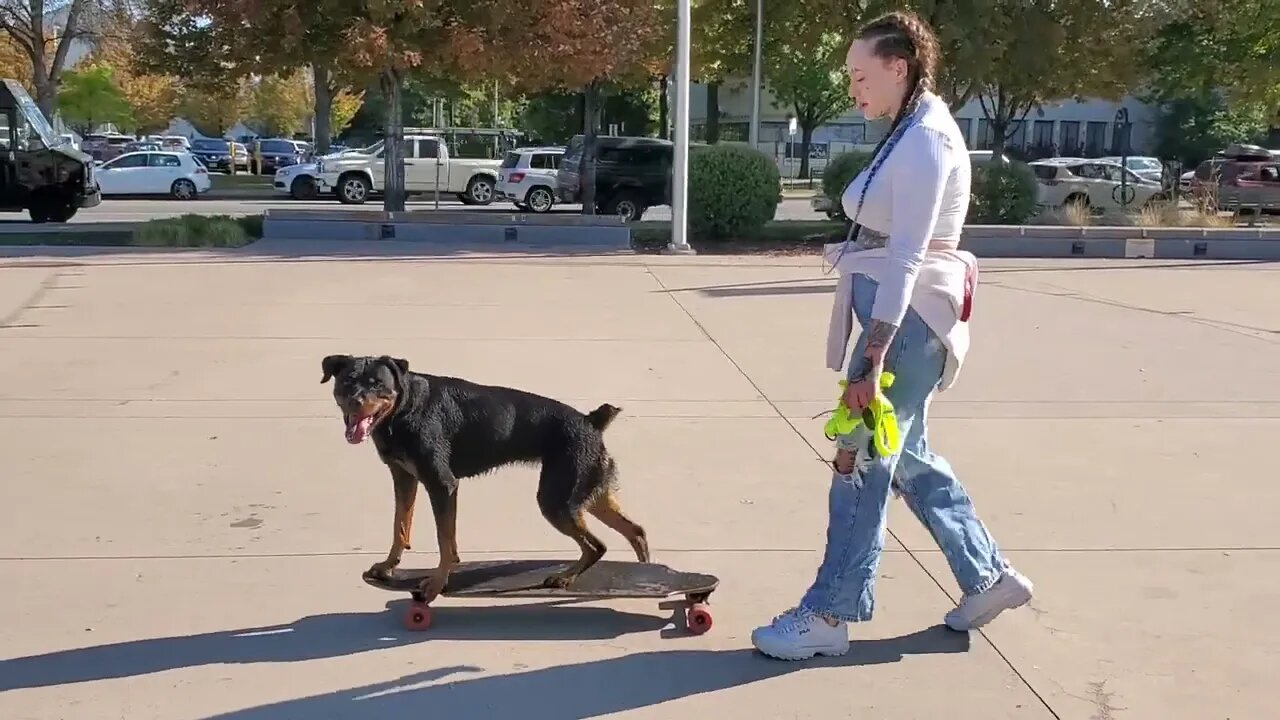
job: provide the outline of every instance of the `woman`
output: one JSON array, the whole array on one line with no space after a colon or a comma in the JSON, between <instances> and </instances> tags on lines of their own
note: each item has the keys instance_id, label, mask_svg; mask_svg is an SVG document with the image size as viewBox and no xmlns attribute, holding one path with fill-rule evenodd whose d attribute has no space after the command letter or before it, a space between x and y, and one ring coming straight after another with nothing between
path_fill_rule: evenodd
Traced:
<instances>
[{"instance_id":1,"label":"woman","mask_svg":"<svg viewBox=\"0 0 1280 720\"><path fill-rule=\"evenodd\" d=\"M940 53L933 30L913 13L895 12L874 20L860 31L846 57L852 97L867 118L888 117L894 121L869 165L845 190L841 204L853 223L849 242L827 246L826 256L840 272L828 341L828 367L841 370L854 314L863 328L849 359L845 406L860 411L873 398L883 370L893 371L896 380L885 393L895 407L903 444L895 455L878 457L865 426L837 439L825 553L814 582L796 606L753 632L753 644L766 655L793 660L846 653L849 647L847 623L872 619L874 583L885 534L885 516L890 492L901 496L938 543L965 597L945 616L945 625L959 632L981 627L1006 610L1029 602L1033 585L1008 564L974 510L973 503L945 460L930 451L926 439L928 406L935 389L944 390L953 383L968 346L968 313L976 277L976 257L957 249L969 202L971 165L964 141L946 103L931 91Z\"/></svg>"}]
</instances>

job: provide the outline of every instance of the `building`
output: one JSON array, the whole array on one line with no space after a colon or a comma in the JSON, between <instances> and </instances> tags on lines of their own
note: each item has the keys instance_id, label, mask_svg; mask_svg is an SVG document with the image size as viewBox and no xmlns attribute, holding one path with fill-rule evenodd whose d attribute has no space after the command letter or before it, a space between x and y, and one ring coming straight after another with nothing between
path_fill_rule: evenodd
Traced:
<instances>
[{"instance_id":1,"label":"building","mask_svg":"<svg viewBox=\"0 0 1280 720\"><path fill-rule=\"evenodd\" d=\"M1126 126L1117 122L1117 114L1122 108L1128 111L1129 150L1133 154L1153 154L1156 141L1157 107L1127 96L1119 102L1093 99L1071 100L1048 104L1033 110L1022 121L1016 121L1004 146L1039 155L1071 155L1098 156L1111 154L1125 138ZM854 149L872 150L887 128L887 121L868 121L856 109L852 108L815 130L810 151L811 165L821 167L830 156ZM793 157L799 149L799 131L793 139L787 134L793 109L776 107L767 85L762 93L760 149L775 156L784 174L793 174L799 168ZM747 141L751 109L750 81L724 83L719 90L720 128L722 140ZM979 101L974 98L955 114L970 149L990 149L993 133ZM706 121L706 87L694 83L690 89L690 114L694 137L703 137ZM796 146L789 151L792 140Z\"/></svg>"}]
</instances>

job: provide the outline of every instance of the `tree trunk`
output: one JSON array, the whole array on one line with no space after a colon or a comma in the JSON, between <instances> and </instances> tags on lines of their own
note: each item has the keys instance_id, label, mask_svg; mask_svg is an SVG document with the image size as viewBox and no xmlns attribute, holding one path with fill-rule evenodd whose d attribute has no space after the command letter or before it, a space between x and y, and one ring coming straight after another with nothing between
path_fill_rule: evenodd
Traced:
<instances>
[{"instance_id":1,"label":"tree trunk","mask_svg":"<svg viewBox=\"0 0 1280 720\"><path fill-rule=\"evenodd\" d=\"M579 175L582 185L581 198L583 207L582 215L596 215L595 153L597 129L598 101L595 82L593 81L583 91L584 103L584 131L583 150Z\"/></svg>"},{"instance_id":2,"label":"tree trunk","mask_svg":"<svg viewBox=\"0 0 1280 720\"><path fill-rule=\"evenodd\" d=\"M329 67L319 64L313 64L314 104L313 110L314 126L314 146L316 155L322 155L328 152L331 142L331 120L332 98L330 82L331 73Z\"/></svg>"},{"instance_id":3,"label":"tree trunk","mask_svg":"<svg viewBox=\"0 0 1280 720\"><path fill-rule=\"evenodd\" d=\"M660 78L659 109L659 137L662 139L670 139L669 102L669 85L668 76L664 74Z\"/></svg>"},{"instance_id":4,"label":"tree trunk","mask_svg":"<svg viewBox=\"0 0 1280 720\"><path fill-rule=\"evenodd\" d=\"M719 126L720 114L718 92L721 84L717 83L709 83L706 87L706 111L705 134L705 143L714 144L719 141Z\"/></svg>"},{"instance_id":5,"label":"tree trunk","mask_svg":"<svg viewBox=\"0 0 1280 720\"><path fill-rule=\"evenodd\" d=\"M380 78L381 89L386 102L386 116L384 120L384 197L383 210L389 212L403 211L405 207L404 176L404 160L402 152L403 122L401 102L402 90L402 79L398 71L391 69L383 72Z\"/></svg>"},{"instance_id":6,"label":"tree trunk","mask_svg":"<svg viewBox=\"0 0 1280 720\"><path fill-rule=\"evenodd\" d=\"M810 150L814 128L812 122L801 123L800 164L797 178L805 178L809 176Z\"/></svg>"}]
</instances>

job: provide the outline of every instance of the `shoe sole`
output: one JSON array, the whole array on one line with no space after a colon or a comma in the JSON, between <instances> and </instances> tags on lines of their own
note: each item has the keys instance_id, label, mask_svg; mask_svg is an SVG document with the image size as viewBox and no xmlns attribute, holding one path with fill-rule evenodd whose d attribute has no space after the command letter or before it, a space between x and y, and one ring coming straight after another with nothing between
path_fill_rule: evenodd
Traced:
<instances>
[{"instance_id":1,"label":"shoe sole","mask_svg":"<svg viewBox=\"0 0 1280 720\"><path fill-rule=\"evenodd\" d=\"M1032 589L1028 588L1024 598L1010 605L998 607L989 612L979 616L969 623L967 627L961 628L956 628L948 623L947 626L951 629L958 632L965 632L976 629L980 629L991 622L1002 613L1008 610L1016 609L1028 604L1033 597Z\"/></svg>"},{"instance_id":2,"label":"shoe sole","mask_svg":"<svg viewBox=\"0 0 1280 720\"><path fill-rule=\"evenodd\" d=\"M811 659L817 656L832 657L842 656L848 653L850 648L846 647L840 650L817 650L810 654L806 655L797 654L793 655L771 652L757 646L756 649L764 655L776 659L787 661L799 661Z\"/></svg>"}]
</instances>

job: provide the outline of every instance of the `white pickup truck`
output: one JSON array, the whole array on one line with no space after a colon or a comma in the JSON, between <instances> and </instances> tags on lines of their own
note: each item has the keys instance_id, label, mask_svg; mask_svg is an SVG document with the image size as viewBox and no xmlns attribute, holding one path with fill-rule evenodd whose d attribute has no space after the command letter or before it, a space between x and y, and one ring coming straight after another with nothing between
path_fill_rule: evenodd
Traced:
<instances>
[{"instance_id":1,"label":"white pickup truck","mask_svg":"<svg viewBox=\"0 0 1280 720\"><path fill-rule=\"evenodd\" d=\"M456 195L463 203L471 205L489 205L495 198L495 190L501 159L471 159L451 158L445 143L437 136L406 134L403 141L406 192L410 195L439 193ZM371 154L357 152L319 159L316 169L317 184L320 195L332 194L343 204L363 204L374 193L381 193L384 177L383 152L380 148Z\"/></svg>"}]
</instances>

